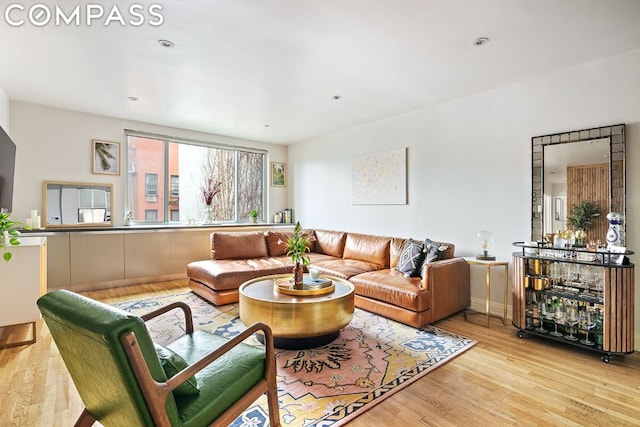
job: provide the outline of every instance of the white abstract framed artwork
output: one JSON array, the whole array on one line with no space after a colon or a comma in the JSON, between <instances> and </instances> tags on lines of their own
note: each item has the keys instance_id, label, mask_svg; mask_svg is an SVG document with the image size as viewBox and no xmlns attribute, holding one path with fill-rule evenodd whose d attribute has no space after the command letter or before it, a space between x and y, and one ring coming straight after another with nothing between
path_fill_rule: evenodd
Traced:
<instances>
[{"instance_id":1,"label":"white abstract framed artwork","mask_svg":"<svg viewBox=\"0 0 640 427\"><path fill-rule=\"evenodd\" d=\"M354 157L352 175L352 204L359 205L390 204L407 204L407 171L406 148L366 154Z\"/></svg>"}]
</instances>

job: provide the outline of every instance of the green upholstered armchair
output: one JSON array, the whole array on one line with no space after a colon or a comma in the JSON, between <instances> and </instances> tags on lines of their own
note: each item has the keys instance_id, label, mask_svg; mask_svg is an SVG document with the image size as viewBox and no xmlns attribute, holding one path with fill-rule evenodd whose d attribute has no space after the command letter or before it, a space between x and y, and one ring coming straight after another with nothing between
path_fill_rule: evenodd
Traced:
<instances>
[{"instance_id":1,"label":"green upholstered armchair","mask_svg":"<svg viewBox=\"0 0 640 427\"><path fill-rule=\"evenodd\" d=\"M274 426L280 425L276 381L276 372L272 332L266 324L254 324L232 339L226 339L201 330L194 331L190 309L185 303L174 303L141 317L66 290L57 290L40 297L38 306L85 406L75 426L92 426L96 420L105 426L185 426L228 425L261 395L267 393L270 424ZM164 347L153 343L143 322L174 309L181 309L185 312L186 334ZM168 375L164 357L168 353L184 363L185 368L178 366L172 375ZM258 331L265 335L265 346L254 346L241 342Z\"/></svg>"}]
</instances>

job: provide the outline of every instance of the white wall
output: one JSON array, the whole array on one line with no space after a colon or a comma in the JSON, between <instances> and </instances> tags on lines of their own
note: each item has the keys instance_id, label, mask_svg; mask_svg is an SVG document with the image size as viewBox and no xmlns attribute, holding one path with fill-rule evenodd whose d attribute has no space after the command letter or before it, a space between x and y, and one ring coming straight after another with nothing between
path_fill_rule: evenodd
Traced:
<instances>
[{"instance_id":1,"label":"white wall","mask_svg":"<svg viewBox=\"0 0 640 427\"><path fill-rule=\"evenodd\" d=\"M30 215L30 209L37 209L42 213L42 181L47 180L98 183L110 183L114 185L114 217L115 225L122 225L123 221L126 183L126 173L117 176L91 174L91 157L92 139L122 142L122 154L125 146L124 129L129 129L203 141L237 145L269 150L269 161L285 162L287 154L287 146L269 144L148 124L19 102L11 102L11 136L17 147L13 210L14 218L20 220ZM277 211L288 207L286 189L268 187L270 217ZM126 161L123 154L122 162Z\"/></svg>"},{"instance_id":2,"label":"white wall","mask_svg":"<svg viewBox=\"0 0 640 427\"><path fill-rule=\"evenodd\" d=\"M483 93L474 96L361 125L293 145L289 147L290 193L297 216L305 227L337 229L387 235L445 240L456 244L456 254L464 256L475 256L476 233L483 229L494 231L497 257L511 260L512 242L530 239L531 155L531 136L623 123L627 124L627 238L630 248L640 250L640 86L640 50L633 52ZM351 204L351 166L353 156L408 146L408 184L409 204L401 206L360 206ZM472 268L472 299L484 299L482 272ZM640 346L640 287L636 278L636 347ZM493 291L495 301L502 304L501 287ZM496 286L502 282L496 271ZM637 263L640 258L636 255L631 258Z\"/></svg>"},{"instance_id":3,"label":"white wall","mask_svg":"<svg viewBox=\"0 0 640 427\"><path fill-rule=\"evenodd\" d=\"M2 87L0 87L0 126L4 129L7 134L11 135L9 128L10 108L10 104L9 99Z\"/></svg>"}]
</instances>

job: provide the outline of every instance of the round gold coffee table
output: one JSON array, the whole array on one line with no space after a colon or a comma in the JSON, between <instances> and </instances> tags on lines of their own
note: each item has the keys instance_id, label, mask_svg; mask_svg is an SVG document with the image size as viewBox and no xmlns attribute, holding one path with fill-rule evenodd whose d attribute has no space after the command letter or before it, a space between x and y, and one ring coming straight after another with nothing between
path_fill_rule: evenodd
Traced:
<instances>
[{"instance_id":1,"label":"round gold coffee table","mask_svg":"<svg viewBox=\"0 0 640 427\"><path fill-rule=\"evenodd\" d=\"M263 322L271 327L274 338L274 344L277 348L290 349L298 349L315 347L328 344L338 337L342 328L349 324L353 317L354 311L354 286L346 280L330 276L320 276L332 281L334 286L333 292L317 295L309 295L297 296L279 292L274 285L277 281L292 275L290 274L282 274L261 277L247 281L239 287L239 308L240 320L246 325L250 325L256 322Z\"/></svg>"}]
</instances>

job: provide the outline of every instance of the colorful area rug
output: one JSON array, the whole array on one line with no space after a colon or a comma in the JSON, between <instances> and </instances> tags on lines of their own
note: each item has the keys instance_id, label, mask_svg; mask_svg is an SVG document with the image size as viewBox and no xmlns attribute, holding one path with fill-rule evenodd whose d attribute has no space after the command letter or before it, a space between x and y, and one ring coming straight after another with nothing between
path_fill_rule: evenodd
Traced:
<instances>
[{"instance_id":1,"label":"colorful area rug","mask_svg":"<svg viewBox=\"0 0 640 427\"><path fill-rule=\"evenodd\" d=\"M305 350L276 350L280 414L282 426L338 426L361 414L386 398L472 347L477 342L430 326L416 329L357 308L353 320L330 345ZM184 301L192 308L195 329L204 329L221 336L232 337L245 328L238 316L238 304L215 307L190 292L179 294L114 304L120 308L140 315L175 301ZM184 321L180 310L175 310L147 323L152 338L161 344L170 342L184 333ZM260 427L268 425L266 398L264 396L231 425L235 427L245 426ZM253 344L260 345L256 338Z\"/></svg>"}]
</instances>

